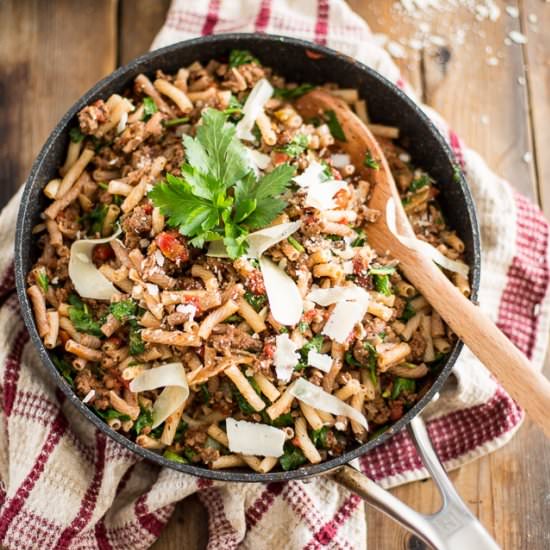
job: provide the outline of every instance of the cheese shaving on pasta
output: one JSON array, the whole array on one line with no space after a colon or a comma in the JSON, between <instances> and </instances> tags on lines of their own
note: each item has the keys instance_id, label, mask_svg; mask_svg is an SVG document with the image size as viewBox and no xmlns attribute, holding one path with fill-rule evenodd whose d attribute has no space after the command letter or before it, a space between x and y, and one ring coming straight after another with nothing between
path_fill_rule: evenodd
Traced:
<instances>
[{"instance_id":1,"label":"cheese shaving on pasta","mask_svg":"<svg viewBox=\"0 0 550 550\"><path fill-rule=\"evenodd\" d=\"M368 424L366 418L360 412L336 397L326 392L321 388L302 378L298 378L289 390L292 395L304 403L318 409L332 414L345 416L358 423L366 429L368 429Z\"/></svg>"},{"instance_id":2,"label":"cheese shaving on pasta","mask_svg":"<svg viewBox=\"0 0 550 550\"><path fill-rule=\"evenodd\" d=\"M264 77L256 83L256 84L250 93L243 107L243 117L238 123L236 127L236 135L240 140L255 141L255 137L252 130L258 115L262 113L265 103L271 98L274 89L270 83Z\"/></svg>"},{"instance_id":3,"label":"cheese shaving on pasta","mask_svg":"<svg viewBox=\"0 0 550 550\"><path fill-rule=\"evenodd\" d=\"M229 451L236 453L241 453L245 455L254 455L266 457L278 457L282 455L284 451L283 447L286 438L286 434L283 430L263 424L244 421L238 421L230 417L226 421L227 434L229 445Z\"/></svg>"},{"instance_id":4,"label":"cheese shaving on pasta","mask_svg":"<svg viewBox=\"0 0 550 550\"><path fill-rule=\"evenodd\" d=\"M157 398L153 406L153 429L161 424L185 402L189 395L189 389L184 366L179 362L167 364L144 371L133 380L130 383L129 387L131 391L137 393L161 388L165 388Z\"/></svg>"},{"instance_id":5,"label":"cheese shaving on pasta","mask_svg":"<svg viewBox=\"0 0 550 550\"><path fill-rule=\"evenodd\" d=\"M109 300L115 295L120 294L116 288L98 269L93 262L92 257L94 248L98 245L108 243L116 239L121 232L120 227L113 235L107 238L99 239L83 239L75 241L71 246L68 270L69 276L76 290L81 297L99 300Z\"/></svg>"}]
</instances>

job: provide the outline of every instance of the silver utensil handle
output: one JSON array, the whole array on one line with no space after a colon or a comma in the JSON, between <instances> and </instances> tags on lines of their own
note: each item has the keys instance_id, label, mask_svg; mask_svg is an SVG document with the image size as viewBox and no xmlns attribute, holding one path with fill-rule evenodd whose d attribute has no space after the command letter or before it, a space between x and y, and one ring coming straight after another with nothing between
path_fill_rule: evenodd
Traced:
<instances>
[{"instance_id":1,"label":"silver utensil handle","mask_svg":"<svg viewBox=\"0 0 550 550\"><path fill-rule=\"evenodd\" d=\"M360 496L370 504L396 521L419 538L437 550L498 550L499 547L459 496L447 475L432 446L424 423L420 417L415 417L409 425L408 430L425 465L441 493L443 503L441 509L433 515L424 515L412 509L352 467L346 465L332 474L335 480Z\"/></svg>"}]
</instances>

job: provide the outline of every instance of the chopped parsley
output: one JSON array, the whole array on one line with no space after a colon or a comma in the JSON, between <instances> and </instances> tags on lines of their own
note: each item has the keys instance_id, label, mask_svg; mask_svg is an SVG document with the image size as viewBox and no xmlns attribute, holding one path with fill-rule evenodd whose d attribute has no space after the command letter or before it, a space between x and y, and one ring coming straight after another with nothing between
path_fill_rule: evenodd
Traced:
<instances>
[{"instance_id":1,"label":"chopped parsley","mask_svg":"<svg viewBox=\"0 0 550 550\"><path fill-rule=\"evenodd\" d=\"M140 434L145 427L151 427L153 423L152 411L147 408L141 408L140 414L134 424L133 430L136 436Z\"/></svg>"},{"instance_id":2,"label":"chopped parsley","mask_svg":"<svg viewBox=\"0 0 550 550\"><path fill-rule=\"evenodd\" d=\"M289 244L295 248L299 253L304 252L305 249L304 248L294 237L290 236L289 236L287 240L288 240Z\"/></svg>"},{"instance_id":3,"label":"chopped parsley","mask_svg":"<svg viewBox=\"0 0 550 550\"><path fill-rule=\"evenodd\" d=\"M279 462L282 469L286 471L295 469L304 464L307 460L301 450L290 443L286 443L284 449L284 454L279 458Z\"/></svg>"},{"instance_id":4,"label":"chopped parsley","mask_svg":"<svg viewBox=\"0 0 550 550\"><path fill-rule=\"evenodd\" d=\"M36 272L36 281L38 285L42 290L45 294L48 291L49 287L49 281L45 269L42 268Z\"/></svg>"},{"instance_id":5,"label":"chopped parsley","mask_svg":"<svg viewBox=\"0 0 550 550\"><path fill-rule=\"evenodd\" d=\"M203 404L207 404L210 400L211 399L211 395L205 382L199 386L199 397L201 401Z\"/></svg>"},{"instance_id":6,"label":"chopped parsley","mask_svg":"<svg viewBox=\"0 0 550 550\"><path fill-rule=\"evenodd\" d=\"M267 296L264 294L255 294L247 290L244 295L245 300L258 312L266 305L267 301Z\"/></svg>"},{"instance_id":7,"label":"chopped parsley","mask_svg":"<svg viewBox=\"0 0 550 550\"><path fill-rule=\"evenodd\" d=\"M163 452L163 457L169 460L180 463L187 464L188 462L189 461L175 452L168 449Z\"/></svg>"},{"instance_id":8,"label":"chopped parsley","mask_svg":"<svg viewBox=\"0 0 550 550\"><path fill-rule=\"evenodd\" d=\"M259 60L248 50L232 49L229 55L229 67L232 68L240 66L246 64L254 63L255 64L260 65Z\"/></svg>"},{"instance_id":9,"label":"chopped parsley","mask_svg":"<svg viewBox=\"0 0 550 550\"><path fill-rule=\"evenodd\" d=\"M364 245L366 240L366 238L365 231L361 228L356 228L355 231L357 235L355 239L351 242L351 246L354 247L360 247Z\"/></svg>"},{"instance_id":10,"label":"chopped parsley","mask_svg":"<svg viewBox=\"0 0 550 550\"><path fill-rule=\"evenodd\" d=\"M364 166L368 167L375 170L379 170L380 166L379 162L373 157L370 151L371 150L367 150L364 161L363 162Z\"/></svg>"},{"instance_id":11,"label":"chopped parsley","mask_svg":"<svg viewBox=\"0 0 550 550\"><path fill-rule=\"evenodd\" d=\"M311 439L314 445L319 448L326 449L328 448L327 436L329 429L326 425L320 428L320 429L311 431L310 434Z\"/></svg>"},{"instance_id":12,"label":"chopped parsley","mask_svg":"<svg viewBox=\"0 0 550 550\"><path fill-rule=\"evenodd\" d=\"M69 132L69 136L71 141L74 143L80 143L85 137L78 127L73 127Z\"/></svg>"},{"instance_id":13,"label":"chopped parsley","mask_svg":"<svg viewBox=\"0 0 550 550\"><path fill-rule=\"evenodd\" d=\"M346 137L341 125L337 118L336 113L332 110L328 110L324 112L327 122L327 124L331 133L334 138L340 141L347 141Z\"/></svg>"},{"instance_id":14,"label":"chopped parsley","mask_svg":"<svg viewBox=\"0 0 550 550\"><path fill-rule=\"evenodd\" d=\"M392 296L392 289L389 277L388 275L373 275L374 284L376 291L386 296Z\"/></svg>"},{"instance_id":15,"label":"chopped parsley","mask_svg":"<svg viewBox=\"0 0 550 550\"><path fill-rule=\"evenodd\" d=\"M118 411L112 408L108 408L110 409L102 410L94 409L97 415L106 421L117 419L119 419L122 421L126 421L131 420L129 416Z\"/></svg>"},{"instance_id":16,"label":"chopped parsley","mask_svg":"<svg viewBox=\"0 0 550 550\"><path fill-rule=\"evenodd\" d=\"M348 350L345 354L345 362L352 366L357 367L362 367L362 366L360 362L356 360L351 351Z\"/></svg>"},{"instance_id":17,"label":"chopped parsley","mask_svg":"<svg viewBox=\"0 0 550 550\"><path fill-rule=\"evenodd\" d=\"M101 233L105 217L107 213L108 207L106 204L101 204L89 212L85 213L82 217L82 221L87 221L90 226L90 232L94 234Z\"/></svg>"},{"instance_id":18,"label":"chopped parsley","mask_svg":"<svg viewBox=\"0 0 550 550\"><path fill-rule=\"evenodd\" d=\"M142 119L144 122L150 119L152 115L158 111L157 105L151 97L145 97L143 100L143 107L144 107Z\"/></svg>"},{"instance_id":19,"label":"chopped parsley","mask_svg":"<svg viewBox=\"0 0 550 550\"><path fill-rule=\"evenodd\" d=\"M418 191L418 190L429 185L431 180L430 180L429 176L425 175L423 175L418 178L413 179L409 187L409 191L414 192Z\"/></svg>"},{"instance_id":20,"label":"chopped parsley","mask_svg":"<svg viewBox=\"0 0 550 550\"><path fill-rule=\"evenodd\" d=\"M315 86L309 83L305 83L293 88L275 88L274 93L274 97L284 99L296 99L309 92L315 88Z\"/></svg>"},{"instance_id":21,"label":"chopped parsley","mask_svg":"<svg viewBox=\"0 0 550 550\"><path fill-rule=\"evenodd\" d=\"M138 355L144 353L145 349L145 344L141 338L141 330L136 320L130 320L129 341L129 352L131 356Z\"/></svg>"},{"instance_id":22,"label":"chopped parsley","mask_svg":"<svg viewBox=\"0 0 550 550\"><path fill-rule=\"evenodd\" d=\"M281 164L259 180L250 168L246 148L235 136L235 126L227 121L227 115L215 109L206 109L202 115L196 138L187 135L183 137L187 162L181 166L181 177L168 174L165 181L154 186L149 195L154 204L168 219L168 224L179 229L180 233L189 237L191 245L201 248L207 241L223 240L230 258L234 259L246 253L248 231L268 225L285 207L287 203L279 197L288 187L295 170L288 164Z\"/></svg>"},{"instance_id":23,"label":"chopped parsley","mask_svg":"<svg viewBox=\"0 0 550 550\"><path fill-rule=\"evenodd\" d=\"M309 328L309 323L308 323L304 321L300 321L297 326L298 330L302 333L306 332Z\"/></svg>"},{"instance_id":24,"label":"chopped parsley","mask_svg":"<svg viewBox=\"0 0 550 550\"><path fill-rule=\"evenodd\" d=\"M110 311L113 316L120 322L124 323L135 317L137 310L137 304L133 300L130 299L117 302L110 305Z\"/></svg>"},{"instance_id":25,"label":"chopped parsley","mask_svg":"<svg viewBox=\"0 0 550 550\"><path fill-rule=\"evenodd\" d=\"M404 321L408 321L410 319L415 315L416 315L416 312L410 301L407 301L406 305L400 318L400 319Z\"/></svg>"},{"instance_id":26,"label":"chopped parsley","mask_svg":"<svg viewBox=\"0 0 550 550\"><path fill-rule=\"evenodd\" d=\"M162 121L162 125L167 128L180 125L189 122L189 117L179 117L181 118L176 118Z\"/></svg>"},{"instance_id":27,"label":"chopped parsley","mask_svg":"<svg viewBox=\"0 0 550 550\"><path fill-rule=\"evenodd\" d=\"M241 115L242 113L243 106L235 96L231 95L229 101L228 106L223 112L227 115L231 116L236 115ZM241 118L239 117L232 117L235 118Z\"/></svg>"},{"instance_id":28,"label":"chopped parsley","mask_svg":"<svg viewBox=\"0 0 550 550\"><path fill-rule=\"evenodd\" d=\"M66 360L55 355L51 355L52 360L57 369L70 386L74 386L73 373L73 368L71 364Z\"/></svg>"},{"instance_id":29,"label":"chopped parsley","mask_svg":"<svg viewBox=\"0 0 550 550\"><path fill-rule=\"evenodd\" d=\"M306 360L308 353L312 350L320 353L324 340L324 335L317 334L302 347L299 352Z\"/></svg>"},{"instance_id":30,"label":"chopped parsley","mask_svg":"<svg viewBox=\"0 0 550 550\"><path fill-rule=\"evenodd\" d=\"M271 422L274 427L281 428L291 426L295 425L294 424L294 418L293 418L291 413L289 412L287 413L282 414Z\"/></svg>"},{"instance_id":31,"label":"chopped parsley","mask_svg":"<svg viewBox=\"0 0 550 550\"><path fill-rule=\"evenodd\" d=\"M396 269L394 266L380 265L378 266L374 266L369 268L368 273L371 275L390 275L394 273L395 273Z\"/></svg>"},{"instance_id":32,"label":"chopped parsley","mask_svg":"<svg viewBox=\"0 0 550 550\"><path fill-rule=\"evenodd\" d=\"M393 385L391 395L391 399L397 399L403 391L410 393L414 392L416 388L416 383L414 379L409 379L400 377L396 377L393 382Z\"/></svg>"},{"instance_id":33,"label":"chopped parsley","mask_svg":"<svg viewBox=\"0 0 550 550\"><path fill-rule=\"evenodd\" d=\"M370 376L372 381L375 386L378 381L377 370L376 372L377 360L377 352L374 346L368 342L364 342L363 346L369 353L368 360L366 365L369 370Z\"/></svg>"},{"instance_id":34,"label":"chopped parsley","mask_svg":"<svg viewBox=\"0 0 550 550\"><path fill-rule=\"evenodd\" d=\"M101 337L103 334L100 329L100 322L95 321L87 305L75 294L71 294L69 297L69 318L77 331L86 333Z\"/></svg>"},{"instance_id":35,"label":"chopped parsley","mask_svg":"<svg viewBox=\"0 0 550 550\"><path fill-rule=\"evenodd\" d=\"M306 150L308 145L308 139L307 135L303 134L296 134L289 143L280 148L279 150L287 154L292 158L296 158Z\"/></svg>"}]
</instances>

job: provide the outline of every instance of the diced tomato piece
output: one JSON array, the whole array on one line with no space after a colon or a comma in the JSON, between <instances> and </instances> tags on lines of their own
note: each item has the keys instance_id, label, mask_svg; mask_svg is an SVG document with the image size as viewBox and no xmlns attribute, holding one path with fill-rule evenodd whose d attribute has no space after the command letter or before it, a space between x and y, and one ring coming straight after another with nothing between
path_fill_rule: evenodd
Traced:
<instances>
[{"instance_id":1,"label":"diced tomato piece","mask_svg":"<svg viewBox=\"0 0 550 550\"><path fill-rule=\"evenodd\" d=\"M313 319L316 316L317 312L315 308L312 309L308 311L303 314L302 318L305 322L310 323Z\"/></svg>"},{"instance_id":2,"label":"diced tomato piece","mask_svg":"<svg viewBox=\"0 0 550 550\"><path fill-rule=\"evenodd\" d=\"M288 154L280 151L273 151L271 155L272 161L272 163L276 166L284 163L288 161L290 157L289 156Z\"/></svg>"},{"instance_id":3,"label":"diced tomato piece","mask_svg":"<svg viewBox=\"0 0 550 550\"><path fill-rule=\"evenodd\" d=\"M153 209L153 208L152 204L148 203L147 203L142 206L144 212L149 215L152 213Z\"/></svg>"},{"instance_id":4,"label":"diced tomato piece","mask_svg":"<svg viewBox=\"0 0 550 550\"><path fill-rule=\"evenodd\" d=\"M157 245L165 257L175 262L186 262L189 258L189 251L183 236L176 232L162 232L154 239Z\"/></svg>"},{"instance_id":5,"label":"diced tomato piece","mask_svg":"<svg viewBox=\"0 0 550 550\"><path fill-rule=\"evenodd\" d=\"M263 351L263 356L264 354L267 358L272 359L274 356L275 351L275 347L274 345L270 343L266 343L264 346Z\"/></svg>"},{"instance_id":6,"label":"diced tomato piece","mask_svg":"<svg viewBox=\"0 0 550 550\"><path fill-rule=\"evenodd\" d=\"M193 305L196 309L198 314L199 313L201 312L200 304L200 300L195 296L187 296L189 297L185 297L184 302L186 305L189 304Z\"/></svg>"},{"instance_id":7,"label":"diced tomato piece","mask_svg":"<svg viewBox=\"0 0 550 550\"><path fill-rule=\"evenodd\" d=\"M108 243L104 243L95 246L92 253L92 258L93 262L101 264L114 257L114 253L111 247Z\"/></svg>"}]
</instances>

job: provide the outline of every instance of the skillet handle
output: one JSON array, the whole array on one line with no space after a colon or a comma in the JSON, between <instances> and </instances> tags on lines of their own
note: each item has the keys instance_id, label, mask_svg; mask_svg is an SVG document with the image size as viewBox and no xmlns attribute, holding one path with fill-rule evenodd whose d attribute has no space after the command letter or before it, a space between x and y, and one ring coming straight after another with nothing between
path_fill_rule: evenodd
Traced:
<instances>
[{"instance_id":1,"label":"skillet handle","mask_svg":"<svg viewBox=\"0 0 550 550\"><path fill-rule=\"evenodd\" d=\"M458 494L447 475L432 446L424 423L420 417L415 417L410 423L408 430L423 461L441 493L443 502L441 509L433 515L424 515L415 511L355 469L349 466L344 466L332 474L333 479L360 496L372 506L389 516L426 543L437 550L463 550L467 549L484 550L496 550L500 548L477 519L470 511Z\"/></svg>"}]
</instances>

